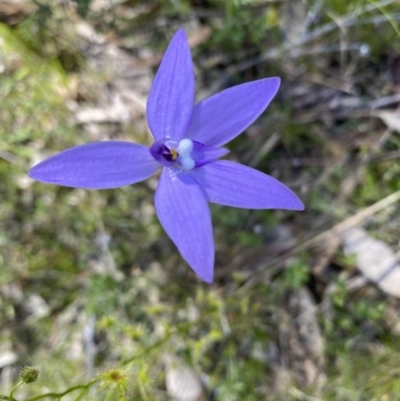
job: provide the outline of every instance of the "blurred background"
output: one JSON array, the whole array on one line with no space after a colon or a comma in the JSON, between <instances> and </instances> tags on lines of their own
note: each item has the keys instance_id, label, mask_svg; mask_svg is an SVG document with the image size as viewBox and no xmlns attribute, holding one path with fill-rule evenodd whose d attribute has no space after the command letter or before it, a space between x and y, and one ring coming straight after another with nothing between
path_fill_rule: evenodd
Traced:
<instances>
[{"instance_id":1,"label":"blurred background","mask_svg":"<svg viewBox=\"0 0 400 401\"><path fill-rule=\"evenodd\" d=\"M400 1L392 0L0 0L0 394L8 395L23 365L36 365L42 373L38 381L15 391L18 401L49 392L62 392L80 383L84 386L56 399L69 400L175 400L179 401L334 400L398 400L400 392L400 212ZM307 206L304 212L245 210L211 205L216 246L216 277L213 285L201 283L183 260L159 224L152 204L157 176L136 185L113 190L88 191L41 184L27 178L27 170L42 159L71 146L110 138L151 144L145 118L146 101L153 78L168 43L176 30L184 27L192 49L199 100L234 85L269 76L281 76L282 88L265 113L244 133L229 144L229 158L268 173L292 188Z\"/></svg>"}]
</instances>

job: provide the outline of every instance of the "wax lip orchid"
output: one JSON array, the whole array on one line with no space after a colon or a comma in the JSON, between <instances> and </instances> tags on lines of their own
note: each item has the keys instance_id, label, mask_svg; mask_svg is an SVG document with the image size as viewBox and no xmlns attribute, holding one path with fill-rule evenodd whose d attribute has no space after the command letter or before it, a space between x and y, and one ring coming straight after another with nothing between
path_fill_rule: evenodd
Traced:
<instances>
[{"instance_id":1,"label":"wax lip orchid","mask_svg":"<svg viewBox=\"0 0 400 401\"><path fill-rule=\"evenodd\" d=\"M147 121L155 141L150 148L134 143L119 141L94 142L68 149L47 159L33 167L29 172L30 177L42 182L84 189L108 189L132 184L150 178L161 166L162 170L155 196L155 206L157 215L163 227L177 247L182 256L201 279L208 283L213 282L214 258L214 244L211 217L208 202L242 208L303 210L304 206L297 196L287 187L272 177L253 169L231 161L218 160L229 152L221 147L244 131L265 109L278 91L281 80L277 77L258 80L233 87L194 104L195 92L194 73L190 51L184 31L181 29L175 34L168 47L154 80L147 103Z\"/></svg>"}]
</instances>

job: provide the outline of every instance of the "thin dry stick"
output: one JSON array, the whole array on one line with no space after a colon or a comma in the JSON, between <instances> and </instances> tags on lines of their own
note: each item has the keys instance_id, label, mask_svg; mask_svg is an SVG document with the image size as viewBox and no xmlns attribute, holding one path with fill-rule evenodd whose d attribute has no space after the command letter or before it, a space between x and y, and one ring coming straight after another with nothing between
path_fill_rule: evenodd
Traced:
<instances>
[{"instance_id":1,"label":"thin dry stick","mask_svg":"<svg viewBox=\"0 0 400 401\"><path fill-rule=\"evenodd\" d=\"M372 11L378 7L383 7L397 2L399 0L384 0L373 5L369 4L343 16L335 22L328 23L302 36L296 44L285 44L276 48L271 49L252 59L244 61L229 68L226 75L213 90L215 91L224 86L231 76L254 66L272 59L280 58L284 55L291 58L297 58L304 55L310 54L332 52L343 50L335 46L327 48L322 46L318 46L313 48L302 48L303 45L308 44L314 40L336 29L339 21L341 27L348 27L369 24L376 24L383 23L388 21L387 16L383 15L374 16L362 19L358 18L363 14ZM362 44L350 44L345 50L359 49ZM393 13L390 20L394 21L400 19L400 13Z\"/></svg>"},{"instance_id":2,"label":"thin dry stick","mask_svg":"<svg viewBox=\"0 0 400 401\"><path fill-rule=\"evenodd\" d=\"M23 163L19 160L17 156L14 155L9 152L2 150L0 150L0 158L6 160L8 163L16 165L20 167L23 166Z\"/></svg>"},{"instance_id":3,"label":"thin dry stick","mask_svg":"<svg viewBox=\"0 0 400 401\"><path fill-rule=\"evenodd\" d=\"M376 6L383 7L397 2L397 0L384 0L383 2L368 5L365 7L359 9L355 12L351 12L345 15L340 18L340 22L342 26L347 26L358 25L362 23L375 23L383 21L387 21L387 17L385 18L380 18L372 17L362 20L358 19L361 14L366 13L372 11L378 7ZM337 22L331 22L326 24L321 27L314 30L307 34L302 38L302 42L306 43L315 39L337 28Z\"/></svg>"},{"instance_id":4,"label":"thin dry stick","mask_svg":"<svg viewBox=\"0 0 400 401\"><path fill-rule=\"evenodd\" d=\"M358 225L367 218L379 212L400 200L400 190L399 190L348 218L337 224L331 228L301 243L270 262L260 267L256 273L238 290L246 292L255 286L261 278L261 275L266 274L268 268L268 275L275 273L283 268L282 263L289 257L316 246L323 242L328 240L333 237L340 235L345 230Z\"/></svg>"}]
</instances>

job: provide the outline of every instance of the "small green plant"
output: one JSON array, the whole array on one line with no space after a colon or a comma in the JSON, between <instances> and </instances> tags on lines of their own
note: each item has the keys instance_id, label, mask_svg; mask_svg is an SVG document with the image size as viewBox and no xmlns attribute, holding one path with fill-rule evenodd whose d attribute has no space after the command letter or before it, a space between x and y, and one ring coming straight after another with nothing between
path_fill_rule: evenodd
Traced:
<instances>
[{"instance_id":1,"label":"small green plant","mask_svg":"<svg viewBox=\"0 0 400 401\"><path fill-rule=\"evenodd\" d=\"M3 395L0 394L0 400L11 401L19 401L20 399L14 396L18 388L19 388L26 384L30 384L36 382L39 378L39 369L34 366L25 366L20 373L20 380L11 390L9 396ZM85 384L76 385L69 388L62 392L50 392L35 396L31 397L24 398L24 401L35 401L47 398L57 399L61 400L65 396L73 392L80 390L81 395L85 393L98 379L97 378Z\"/></svg>"},{"instance_id":2,"label":"small green plant","mask_svg":"<svg viewBox=\"0 0 400 401\"><path fill-rule=\"evenodd\" d=\"M296 289L300 287L306 283L309 279L309 268L301 259L297 259L289 264L284 271L283 276L283 280L282 284L284 288Z\"/></svg>"}]
</instances>

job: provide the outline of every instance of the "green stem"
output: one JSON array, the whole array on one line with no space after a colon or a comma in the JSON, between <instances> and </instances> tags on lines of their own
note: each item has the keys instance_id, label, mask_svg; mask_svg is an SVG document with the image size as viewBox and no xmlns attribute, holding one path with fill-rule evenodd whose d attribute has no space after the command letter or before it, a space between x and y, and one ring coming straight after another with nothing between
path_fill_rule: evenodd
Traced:
<instances>
[{"instance_id":1,"label":"green stem","mask_svg":"<svg viewBox=\"0 0 400 401\"><path fill-rule=\"evenodd\" d=\"M87 389L83 389L75 400L76 401L82 400L81 399L85 393Z\"/></svg>"},{"instance_id":2,"label":"green stem","mask_svg":"<svg viewBox=\"0 0 400 401\"><path fill-rule=\"evenodd\" d=\"M387 19L389 23L390 23L397 34L399 37L400 35L400 30L396 23L389 13L381 6L379 4L372 0L369 0L371 4L373 4Z\"/></svg>"},{"instance_id":3,"label":"green stem","mask_svg":"<svg viewBox=\"0 0 400 401\"><path fill-rule=\"evenodd\" d=\"M139 391L143 400L148 401L148 399L147 394L143 385L141 381L138 382Z\"/></svg>"},{"instance_id":4,"label":"green stem","mask_svg":"<svg viewBox=\"0 0 400 401\"><path fill-rule=\"evenodd\" d=\"M167 335L166 337L149 346L137 354L126 359L121 361L121 366L123 366L127 365L137 359L138 359L152 351L160 347L166 343L169 339L171 335Z\"/></svg>"},{"instance_id":5,"label":"green stem","mask_svg":"<svg viewBox=\"0 0 400 401\"><path fill-rule=\"evenodd\" d=\"M119 396L119 401L126 401L125 392L123 386L120 384L118 384Z\"/></svg>"},{"instance_id":6,"label":"green stem","mask_svg":"<svg viewBox=\"0 0 400 401\"><path fill-rule=\"evenodd\" d=\"M81 389L87 389L93 385L98 379L93 379L93 380L85 384L77 385L70 388L64 391L65 392L57 393L53 392L44 394L28 399L27 401L36 401L45 398L49 397L50 398L60 398L73 391ZM15 401L11 399L10 401Z\"/></svg>"},{"instance_id":7,"label":"green stem","mask_svg":"<svg viewBox=\"0 0 400 401\"><path fill-rule=\"evenodd\" d=\"M17 383L11 391L10 396L9 394L9 398L11 401L15 401L14 397L13 396L13 395L17 388L21 386L21 385L25 382L21 380L21 381Z\"/></svg>"}]
</instances>

